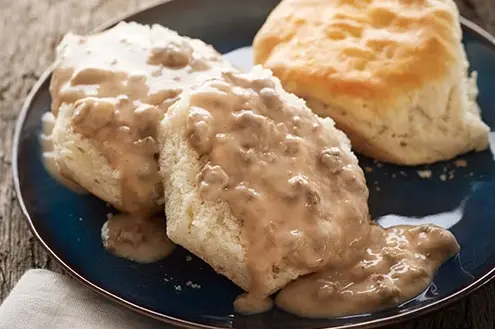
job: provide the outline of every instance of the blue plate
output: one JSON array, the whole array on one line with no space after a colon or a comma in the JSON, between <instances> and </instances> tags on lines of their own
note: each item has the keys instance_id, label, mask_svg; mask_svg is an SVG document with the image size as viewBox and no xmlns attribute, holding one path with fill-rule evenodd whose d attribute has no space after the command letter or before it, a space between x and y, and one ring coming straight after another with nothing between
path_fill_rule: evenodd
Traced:
<instances>
[{"instance_id":1,"label":"blue plate","mask_svg":"<svg viewBox=\"0 0 495 329\"><path fill-rule=\"evenodd\" d=\"M302 319L276 309L264 314L248 317L234 315L232 303L241 290L225 278L217 274L207 265L180 247L169 258L153 264L143 265L115 257L105 251L100 240L100 229L110 209L101 201L94 197L77 195L60 185L49 176L42 165L39 141L41 115L51 107L48 86L50 74L48 70L36 85L28 98L20 115L15 135L13 164L16 189L21 206L34 234L53 257L72 275L96 291L134 310L170 323L191 328L277 328L368 327L400 321L443 306L466 295L490 280L495 274L495 201L495 171L494 156L490 150L461 156L467 163L467 167L453 161L428 166L433 175L428 179L420 178L417 171L427 167L410 168L378 164L367 158L359 158L363 167L368 167L367 178L370 194L370 208L373 216L385 224L392 222L412 223L431 221L450 226L462 248L459 256L443 265L430 288L417 298L398 307L352 317L321 320ZM181 0L167 2L124 18L146 24L159 23L176 30L182 34L203 39L224 53L249 44L277 0L247 0L241 1L219 0ZM464 41L472 69L479 71L480 102L484 121L495 129L495 48L492 37L471 23L463 21ZM200 285L200 289L191 287L191 282Z\"/></svg>"}]
</instances>

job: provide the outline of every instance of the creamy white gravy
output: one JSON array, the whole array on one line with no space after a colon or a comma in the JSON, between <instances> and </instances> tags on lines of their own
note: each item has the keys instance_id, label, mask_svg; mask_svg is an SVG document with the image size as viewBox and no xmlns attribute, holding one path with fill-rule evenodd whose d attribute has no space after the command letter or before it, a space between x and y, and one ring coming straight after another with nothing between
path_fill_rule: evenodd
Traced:
<instances>
[{"instance_id":1,"label":"creamy white gravy","mask_svg":"<svg viewBox=\"0 0 495 329\"><path fill-rule=\"evenodd\" d=\"M157 202L163 194L161 180L158 173L156 131L157 126L166 111L177 99L182 90L218 74L223 70L233 70L232 65L226 61L210 46L201 41L180 36L175 32L158 25L150 27L132 23L120 23L115 27L95 35L87 36L67 35L57 50L58 55L50 86L53 120L57 116L60 106L65 103L73 107L72 129L91 141L107 159L120 179L123 210L132 215L118 215L109 220L102 229L102 237L105 247L114 254L139 262L152 262L166 256L173 248L165 233L164 219L148 218L155 210L163 208ZM70 182L61 178L60 172L54 164L50 148L44 154L45 162L53 176L70 186ZM42 136L42 142L49 146L49 131Z\"/></svg>"},{"instance_id":2,"label":"creamy white gravy","mask_svg":"<svg viewBox=\"0 0 495 329\"><path fill-rule=\"evenodd\" d=\"M173 251L175 246L169 239L166 234L166 221L164 217L157 216L153 217L134 215L121 214L112 216L103 226L101 233L103 244L106 249L117 256L141 263L148 263L155 262L167 256Z\"/></svg>"},{"instance_id":3,"label":"creamy white gravy","mask_svg":"<svg viewBox=\"0 0 495 329\"><path fill-rule=\"evenodd\" d=\"M72 127L74 131L91 140L107 159L120 177L123 210L133 213L147 210L151 212L157 209L156 201L163 194L161 180L158 173L157 156L156 127L170 105L174 103L182 90L210 77L217 75L224 69L234 69L214 49L201 41L180 36L175 32L158 25L150 27L133 23L121 23L112 29L90 36L67 35L58 48L57 64L52 77L50 88L52 99L52 112L56 116L62 103L73 105Z\"/></svg>"},{"instance_id":4,"label":"creamy white gravy","mask_svg":"<svg viewBox=\"0 0 495 329\"><path fill-rule=\"evenodd\" d=\"M287 311L301 316L318 318L323 317L348 315L369 312L389 306L397 305L418 295L429 286L437 270L444 261L453 256L459 251L459 247L454 236L448 231L441 228L429 225L413 226L396 226L385 230L377 225L372 225L365 250L357 255L354 263L347 266L330 266L309 276L300 278L291 283L280 291L276 298L276 305Z\"/></svg>"},{"instance_id":5,"label":"creamy white gravy","mask_svg":"<svg viewBox=\"0 0 495 329\"><path fill-rule=\"evenodd\" d=\"M307 317L323 317L353 314L398 304L419 294L429 285L438 267L446 260L458 252L459 246L454 236L444 229L429 225L415 226L397 226L385 229L370 221L367 204L368 194L363 173L356 160L342 142L342 135L332 127L323 127L323 122L300 102L283 92L268 72L257 69L248 74L226 73L220 78L205 83L191 93L189 115L185 133L191 147L200 154L204 166L197 178L200 196L206 200L223 200L228 203L232 212L243 224L243 239L250 279L247 295L240 296L234 304L238 312L249 314L266 310L268 306L266 273L276 273L281 264L288 263L300 273L315 273L298 279L281 290L275 300L278 306L292 313Z\"/></svg>"},{"instance_id":6,"label":"creamy white gravy","mask_svg":"<svg viewBox=\"0 0 495 329\"><path fill-rule=\"evenodd\" d=\"M246 315L250 315L254 314L261 313L268 311L273 307L273 301L270 297L260 298L254 296L250 294L245 293L240 295L235 299L234 303L234 307L237 312Z\"/></svg>"},{"instance_id":7,"label":"creamy white gravy","mask_svg":"<svg viewBox=\"0 0 495 329\"><path fill-rule=\"evenodd\" d=\"M463 211L463 207L462 203L459 207L451 211L447 211L443 213L428 215L424 217L413 217L403 216L396 214L388 214L376 219L379 224L385 228L397 225L415 225L432 224L447 229L451 228L461 220ZM236 49L224 55L224 57L237 67L241 68L245 71L249 71L253 65L253 50L250 46ZM490 149L495 156L495 133L490 134Z\"/></svg>"},{"instance_id":8,"label":"creamy white gravy","mask_svg":"<svg viewBox=\"0 0 495 329\"><path fill-rule=\"evenodd\" d=\"M188 133L190 144L206 159L202 173L198 178L202 196L209 200L222 199L228 202L234 214L243 221L251 281L250 294L240 296L234 304L241 313L257 313L271 308L271 301L257 292L263 290L262 274L284 260L308 273L317 272L292 282L278 294L276 302L283 309L302 316L315 317L353 314L399 303L420 293L429 283L439 265L458 251L457 241L449 232L433 226L382 228L371 223L367 214L367 191L362 171L342 149L335 135L323 130L320 121L303 107L280 97L271 78L228 74L224 80L210 85L211 92L196 95L196 107L191 109ZM183 88L202 80L205 72L219 74L219 67L231 67L219 60L219 55L212 50L202 52L178 36L169 37L162 27L154 27L149 38L125 24L97 36L87 37L68 36L60 51L60 60L51 85L53 101L52 110L55 116L61 103L75 103L74 130L93 140L123 177L124 200L132 211L141 211L153 186L157 181L155 125ZM120 215L109 220L101 230L105 247L119 256L143 262L154 261L168 254L173 248L165 233L164 221L131 215ZM130 161L122 162L121 154L131 154ZM137 171L145 163L146 172ZM240 52L244 58L249 50Z\"/></svg>"},{"instance_id":9,"label":"creamy white gravy","mask_svg":"<svg viewBox=\"0 0 495 329\"><path fill-rule=\"evenodd\" d=\"M247 74L225 73L222 79L208 81L191 93L190 103L191 107L186 129L189 145L196 150L204 161L204 166L198 177L200 195L207 200L226 200L233 214L242 221L250 280L249 292L262 297L270 290L266 276L287 262L304 273L315 271L329 264L342 264L351 260L356 248L360 248L369 231L367 199L368 195L363 173L345 142L343 134L330 127L324 127L322 122L299 100L290 95L281 93L269 71L260 71Z\"/></svg>"}]
</instances>

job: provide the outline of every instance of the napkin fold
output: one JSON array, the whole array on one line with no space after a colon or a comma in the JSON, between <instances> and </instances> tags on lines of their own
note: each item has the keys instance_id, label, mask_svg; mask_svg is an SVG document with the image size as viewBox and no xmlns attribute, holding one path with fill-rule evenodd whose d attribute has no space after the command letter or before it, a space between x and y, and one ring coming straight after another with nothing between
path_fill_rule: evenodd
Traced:
<instances>
[{"instance_id":1,"label":"napkin fold","mask_svg":"<svg viewBox=\"0 0 495 329\"><path fill-rule=\"evenodd\" d=\"M103 298L72 279L46 270L31 270L26 272L0 307L0 329L7 329L148 329L172 329L171 325L165 325L155 320L141 316Z\"/></svg>"}]
</instances>

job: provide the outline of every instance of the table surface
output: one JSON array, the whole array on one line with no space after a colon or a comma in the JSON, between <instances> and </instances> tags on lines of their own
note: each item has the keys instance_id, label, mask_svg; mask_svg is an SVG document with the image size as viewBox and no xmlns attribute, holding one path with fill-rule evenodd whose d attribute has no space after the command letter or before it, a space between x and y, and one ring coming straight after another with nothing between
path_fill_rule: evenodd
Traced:
<instances>
[{"instance_id":1,"label":"table surface","mask_svg":"<svg viewBox=\"0 0 495 329\"><path fill-rule=\"evenodd\" d=\"M31 234L18 205L13 187L11 167L11 153L12 139L16 118L26 96L42 73L54 59L54 50L64 33L70 30L79 33L86 33L99 24L134 9L147 6L157 0L0 0L0 187L0 301L4 299L21 275L29 268L48 268L60 272L61 270L44 251ZM491 329L495 328L495 280L463 300L443 310L429 314L418 319L388 328L424 329L431 328L451 329L462 328L474 328ZM495 35L495 0L456 0L462 15L471 20Z\"/></svg>"}]
</instances>

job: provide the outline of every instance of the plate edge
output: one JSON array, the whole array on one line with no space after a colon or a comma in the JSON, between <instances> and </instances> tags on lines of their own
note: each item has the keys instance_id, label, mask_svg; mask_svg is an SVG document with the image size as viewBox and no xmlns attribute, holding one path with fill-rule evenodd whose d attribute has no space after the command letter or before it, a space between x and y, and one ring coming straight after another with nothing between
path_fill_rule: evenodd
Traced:
<instances>
[{"instance_id":1,"label":"plate edge","mask_svg":"<svg viewBox=\"0 0 495 329\"><path fill-rule=\"evenodd\" d=\"M32 88L22 106L15 125L12 149L12 169L14 185L18 203L32 233L52 258L71 276L88 288L128 309L145 316L151 317L159 321L189 329L225 329L225 327L212 326L195 323L159 313L128 301L100 287L89 280L83 277L58 257L44 241L38 233L33 223L25 205L20 187L18 164L18 149L22 128L33 99L42 85L46 82L53 70L55 63L52 63L43 73ZM472 283L451 295L413 310L361 323L334 327L324 327L320 329L369 329L402 322L439 310L471 294L495 278L495 267ZM141 8L131 10L114 19L109 20L92 29L90 33L100 32L139 13L146 11L175 0L159 0ZM461 25L467 28L484 39L495 49L495 37L473 22L461 16L460 19Z\"/></svg>"}]
</instances>

